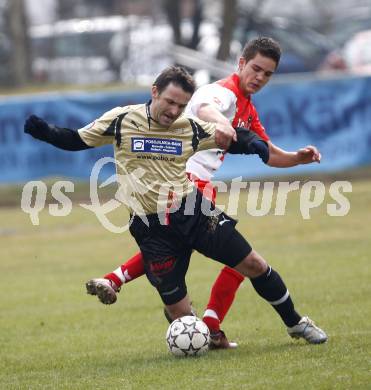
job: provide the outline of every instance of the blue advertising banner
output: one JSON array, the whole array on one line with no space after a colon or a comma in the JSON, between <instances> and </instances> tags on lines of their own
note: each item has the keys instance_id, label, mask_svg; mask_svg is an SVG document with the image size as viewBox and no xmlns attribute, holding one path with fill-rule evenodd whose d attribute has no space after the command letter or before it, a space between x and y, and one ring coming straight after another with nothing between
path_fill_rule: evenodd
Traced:
<instances>
[{"instance_id":1,"label":"blue advertising banner","mask_svg":"<svg viewBox=\"0 0 371 390\"><path fill-rule=\"evenodd\" d=\"M238 156L227 155L221 169L217 172L216 179L225 179L241 176L245 177L270 176L291 173L335 171L371 163L371 78L364 77L339 79L302 81L290 83L272 83L252 98L262 121L273 143L286 150L294 150L310 144L318 146L322 154L322 164L313 164L286 169L273 168L266 166L255 156ZM112 147L108 146L81 152L64 152L23 134L24 120L31 114L35 114L58 126L76 129L83 127L113 107L146 102L150 94L146 92L98 93L79 93L44 94L0 99L0 183L20 182L42 178L48 176L64 176L74 178L88 179L92 168L96 160L104 156L113 156ZM103 172L103 178L114 173L114 167L108 165ZM178 146L173 144L169 153L178 154ZM155 146L142 144L147 148Z\"/></svg>"}]
</instances>

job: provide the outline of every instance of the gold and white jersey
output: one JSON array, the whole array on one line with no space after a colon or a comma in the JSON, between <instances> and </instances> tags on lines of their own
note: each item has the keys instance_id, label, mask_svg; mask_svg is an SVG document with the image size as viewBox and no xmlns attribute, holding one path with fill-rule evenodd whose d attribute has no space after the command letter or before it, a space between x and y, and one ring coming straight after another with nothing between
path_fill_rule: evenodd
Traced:
<instances>
[{"instance_id":1,"label":"gold and white jersey","mask_svg":"<svg viewBox=\"0 0 371 390\"><path fill-rule=\"evenodd\" d=\"M132 214L141 215L163 212L169 204L169 200L174 201L179 200L191 192L194 186L188 179L186 175L186 161L198 151L217 147L215 141L215 124L181 116L169 128L163 127L151 118L149 108L149 103L115 108L107 112L90 124L78 130L80 136L87 145L94 147L110 144L114 144L117 177L119 182L121 199L126 205Z\"/></svg>"}]
</instances>

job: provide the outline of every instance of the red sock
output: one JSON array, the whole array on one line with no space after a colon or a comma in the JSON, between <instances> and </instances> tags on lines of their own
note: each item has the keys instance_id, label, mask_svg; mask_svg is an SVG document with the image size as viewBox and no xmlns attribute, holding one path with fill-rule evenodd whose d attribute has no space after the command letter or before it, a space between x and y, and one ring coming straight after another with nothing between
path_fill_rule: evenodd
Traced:
<instances>
[{"instance_id":1,"label":"red sock","mask_svg":"<svg viewBox=\"0 0 371 390\"><path fill-rule=\"evenodd\" d=\"M142 260L142 256L141 252L139 252L119 267L114 271L104 276L104 278L113 281L117 287L121 287L121 285L137 278L141 276L145 273L143 264Z\"/></svg>"},{"instance_id":2,"label":"red sock","mask_svg":"<svg viewBox=\"0 0 371 390\"><path fill-rule=\"evenodd\" d=\"M220 330L220 323L222 323L234 300L236 291L245 277L238 272L226 266L222 270L213 285L208 303L207 308L204 314L203 320L207 325L212 333Z\"/></svg>"}]
</instances>

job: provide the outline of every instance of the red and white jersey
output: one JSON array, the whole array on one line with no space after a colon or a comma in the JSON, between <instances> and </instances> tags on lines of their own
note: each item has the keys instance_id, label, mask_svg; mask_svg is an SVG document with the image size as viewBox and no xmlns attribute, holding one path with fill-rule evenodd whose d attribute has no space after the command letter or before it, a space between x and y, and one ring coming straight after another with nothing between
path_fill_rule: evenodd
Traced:
<instances>
[{"instance_id":1,"label":"red and white jersey","mask_svg":"<svg viewBox=\"0 0 371 390\"><path fill-rule=\"evenodd\" d=\"M195 92L188 104L185 111L186 116L197 117L197 111L201 105L206 103L211 105L220 111L225 117L229 119L233 127L244 127L257 133L263 139L267 141L270 140L264 128L260 122L256 109L252 103L250 97L245 97L239 87L239 76L235 73L226 78L201 87ZM198 152L187 161L186 169L187 173L193 174L202 180L209 181L211 180L216 170L220 168L224 158L224 154L222 150L218 149L211 149Z\"/></svg>"}]
</instances>

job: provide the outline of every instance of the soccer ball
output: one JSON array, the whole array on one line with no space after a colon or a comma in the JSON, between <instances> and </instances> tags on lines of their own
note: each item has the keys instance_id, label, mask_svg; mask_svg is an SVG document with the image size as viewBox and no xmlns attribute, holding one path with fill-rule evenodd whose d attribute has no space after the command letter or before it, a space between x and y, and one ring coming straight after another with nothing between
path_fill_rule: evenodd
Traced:
<instances>
[{"instance_id":1,"label":"soccer ball","mask_svg":"<svg viewBox=\"0 0 371 390\"><path fill-rule=\"evenodd\" d=\"M169 351L176 356L198 356L203 354L208 351L210 338L210 333L206 324L198 318L194 316L184 316L177 319L172 322L169 327L166 334L166 340Z\"/></svg>"}]
</instances>

